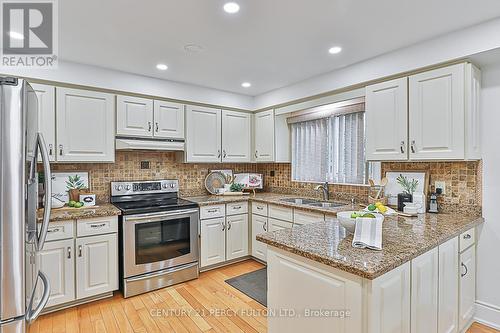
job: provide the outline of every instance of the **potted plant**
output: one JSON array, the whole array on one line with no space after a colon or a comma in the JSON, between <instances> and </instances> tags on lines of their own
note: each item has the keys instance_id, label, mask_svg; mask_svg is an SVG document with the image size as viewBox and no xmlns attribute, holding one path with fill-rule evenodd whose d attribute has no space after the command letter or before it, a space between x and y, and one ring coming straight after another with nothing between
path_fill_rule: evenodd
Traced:
<instances>
[{"instance_id":1,"label":"potted plant","mask_svg":"<svg viewBox=\"0 0 500 333\"><path fill-rule=\"evenodd\" d=\"M408 180L409 179L401 174L396 178L397 183L402 187L403 191L403 192L398 194L398 209L399 211L403 211L405 201L406 202L412 202L413 198L413 194L416 190L418 185L418 180L414 179Z\"/></svg>"},{"instance_id":2,"label":"potted plant","mask_svg":"<svg viewBox=\"0 0 500 333\"><path fill-rule=\"evenodd\" d=\"M76 176L68 176L68 180L66 182L66 186L70 200L75 201L79 201L79 196L81 193L85 193L89 190L85 186L84 182L79 175L74 175Z\"/></svg>"}]
</instances>

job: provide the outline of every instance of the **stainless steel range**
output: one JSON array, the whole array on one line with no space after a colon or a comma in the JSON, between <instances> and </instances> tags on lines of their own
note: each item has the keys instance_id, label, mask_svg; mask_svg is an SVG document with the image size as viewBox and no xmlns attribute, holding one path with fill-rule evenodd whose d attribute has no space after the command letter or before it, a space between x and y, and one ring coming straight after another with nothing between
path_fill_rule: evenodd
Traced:
<instances>
[{"instance_id":1,"label":"stainless steel range","mask_svg":"<svg viewBox=\"0 0 500 333\"><path fill-rule=\"evenodd\" d=\"M192 279L197 278L199 273L198 264L199 255L198 244L198 236L199 210L197 204L183 199L178 198L178 180L160 180L156 181L120 182L111 182L111 202L123 212L120 218L120 287L125 298Z\"/></svg>"}]
</instances>

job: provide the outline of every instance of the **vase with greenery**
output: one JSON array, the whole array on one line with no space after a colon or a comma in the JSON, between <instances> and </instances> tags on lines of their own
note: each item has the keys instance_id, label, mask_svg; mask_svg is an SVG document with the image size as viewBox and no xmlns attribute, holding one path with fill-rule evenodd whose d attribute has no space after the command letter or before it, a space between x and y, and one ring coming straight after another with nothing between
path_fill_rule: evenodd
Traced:
<instances>
[{"instance_id":1,"label":"vase with greenery","mask_svg":"<svg viewBox=\"0 0 500 333\"><path fill-rule=\"evenodd\" d=\"M418 180L414 179L409 180L407 177L401 174L396 178L396 182L402 187L403 192L398 194L398 209L399 211L403 211L404 205L404 203L408 202L412 202L413 197L413 193L415 192L417 188L419 183Z\"/></svg>"},{"instance_id":2,"label":"vase with greenery","mask_svg":"<svg viewBox=\"0 0 500 333\"><path fill-rule=\"evenodd\" d=\"M66 180L66 188L68 192L69 198L70 200L77 201L79 200L79 195L88 191L83 180L79 175L74 175L76 176L68 176L68 180Z\"/></svg>"}]
</instances>

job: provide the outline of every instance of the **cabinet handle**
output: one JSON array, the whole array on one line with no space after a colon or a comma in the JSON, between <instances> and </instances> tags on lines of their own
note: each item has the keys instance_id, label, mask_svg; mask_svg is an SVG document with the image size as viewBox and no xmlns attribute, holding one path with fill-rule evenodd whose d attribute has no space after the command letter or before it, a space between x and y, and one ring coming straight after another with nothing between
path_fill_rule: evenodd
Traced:
<instances>
[{"instance_id":1,"label":"cabinet handle","mask_svg":"<svg viewBox=\"0 0 500 333\"><path fill-rule=\"evenodd\" d=\"M83 246L79 245L78 250L78 256L81 257L82 257L82 247Z\"/></svg>"},{"instance_id":2,"label":"cabinet handle","mask_svg":"<svg viewBox=\"0 0 500 333\"><path fill-rule=\"evenodd\" d=\"M62 156L63 154L63 146L61 143L59 146L59 155Z\"/></svg>"},{"instance_id":3,"label":"cabinet handle","mask_svg":"<svg viewBox=\"0 0 500 333\"><path fill-rule=\"evenodd\" d=\"M219 148L217 158L220 158L221 156L221 152Z\"/></svg>"},{"instance_id":4,"label":"cabinet handle","mask_svg":"<svg viewBox=\"0 0 500 333\"><path fill-rule=\"evenodd\" d=\"M100 228L106 226L106 223L102 223L100 224L90 224L90 227L93 228Z\"/></svg>"},{"instance_id":5,"label":"cabinet handle","mask_svg":"<svg viewBox=\"0 0 500 333\"><path fill-rule=\"evenodd\" d=\"M159 125L157 121L155 124L155 128L157 133L159 132Z\"/></svg>"},{"instance_id":6,"label":"cabinet handle","mask_svg":"<svg viewBox=\"0 0 500 333\"><path fill-rule=\"evenodd\" d=\"M255 154L255 158L258 158L258 152L256 149Z\"/></svg>"},{"instance_id":7,"label":"cabinet handle","mask_svg":"<svg viewBox=\"0 0 500 333\"><path fill-rule=\"evenodd\" d=\"M227 221L228 225L227 230L229 231L231 229L231 225L230 221Z\"/></svg>"},{"instance_id":8,"label":"cabinet handle","mask_svg":"<svg viewBox=\"0 0 500 333\"><path fill-rule=\"evenodd\" d=\"M150 122L148 122L148 131L151 132L152 128L152 123Z\"/></svg>"},{"instance_id":9,"label":"cabinet handle","mask_svg":"<svg viewBox=\"0 0 500 333\"><path fill-rule=\"evenodd\" d=\"M406 141L401 141L400 146L400 150L403 155L405 152L404 148L405 142Z\"/></svg>"},{"instance_id":10,"label":"cabinet handle","mask_svg":"<svg viewBox=\"0 0 500 333\"><path fill-rule=\"evenodd\" d=\"M221 222L222 230L223 232L225 229L225 223L223 222Z\"/></svg>"},{"instance_id":11,"label":"cabinet handle","mask_svg":"<svg viewBox=\"0 0 500 333\"><path fill-rule=\"evenodd\" d=\"M415 140L412 140L411 145L411 152L414 153L416 152L415 145Z\"/></svg>"},{"instance_id":12,"label":"cabinet handle","mask_svg":"<svg viewBox=\"0 0 500 333\"><path fill-rule=\"evenodd\" d=\"M259 210L263 210L263 207L259 206L257 206L255 207Z\"/></svg>"},{"instance_id":13,"label":"cabinet handle","mask_svg":"<svg viewBox=\"0 0 500 333\"><path fill-rule=\"evenodd\" d=\"M471 235L469 234L465 234L463 237L463 239L471 239Z\"/></svg>"},{"instance_id":14,"label":"cabinet handle","mask_svg":"<svg viewBox=\"0 0 500 333\"><path fill-rule=\"evenodd\" d=\"M215 213L219 210L217 209L210 209L212 210L208 210L207 212L211 213Z\"/></svg>"},{"instance_id":15,"label":"cabinet handle","mask_svg":"<svg viewBox=\"0 0 500 333\"><path fill-rule=\"evenodd\" d=\"M461 274L461 277L464 277L466 274L467 276L468 270L467 266L463 263L461 263L461 265L464 269L465 267L465 273Z\"/></svg>"},{"instance_id":16,"label":"cabinet handle","mask_svg":"<svg viewBox=\"0 0 500 333\"><path fill-rule=\"evenodd\" d=\"M67 250L68 253L67 258L70 259L71 259L71 247L68 247Z\"/></svg>"},{"instance_id":17,"label":"cabinet handle","mask_svg":"<svg viewBox=\"0 0 500 333\"><path fill-rule=\"evenodd\" d=\"M265 230L267 233L267 220L263 225L264 232Z\"/></svg>"},{"instance_id":18,"label":"cabinet handle","mask_svg":"<svg viewBox=\"0 0 500 333\"><path fill-rule=\"evenodd\" d=\"M52 228L54 229L49 229L48 232L49 233L59 232L60 230L60 228Z\"/></svg>"},{"instance_id":19,"label":"cabinet handle","mask_svg":"<svg viewBox=\"0 0 500 333\"><path fill-rule=\"evenodd\" d=\"M226 151L224 148L223 153L223 158L226 158L227 154L226 155Z\"/></svg>"},{"instance_id":20,"label":"cabinet handle","mask_svg":"<svg viewBox=\"0 0 500 333\"><path fill-rule=\"evenodd\" d=\"M51 144L47 145L49 146L49 155L52 156L53 154L53 145Z\"/></svg>"},{"instance_id":21,"label":"cabinet handle","mask_svg":"<svg viewBox=\"0 0 500 333\"><path fill-rule=\"evenodd\" d=\"M233 206L233 210L239 209L243 208L240 206Z\"/></svg>"}]
</instances>

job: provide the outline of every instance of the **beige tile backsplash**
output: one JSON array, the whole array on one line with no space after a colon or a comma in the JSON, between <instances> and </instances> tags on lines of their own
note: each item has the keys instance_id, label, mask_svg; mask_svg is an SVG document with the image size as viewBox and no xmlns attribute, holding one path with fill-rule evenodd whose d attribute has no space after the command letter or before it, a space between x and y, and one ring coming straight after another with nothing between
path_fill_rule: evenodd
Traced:
<instances>
[{"instance_id":1,"label":"beige tile backsplash","mask_svg":"<svg viewBox=\"0 0 500 333\"><path fill-rule=\"evenodd\" d=\"M298 182L291 181L291 167L290 163L240 164L187 164L177 161L175 153L170 152L120 151L116 153L116 163L102 163L52 164L53 171L85 171L89 172L91 191L97 195L97 200L103 202L109 202L111 181L134 180L147 180L169 178L178 179L180 183L180 195L185 196L190 196L207 194L204 185L204 180L209 171L213 169L232 169L236 172L259 172L264 174L266 191L319 197L319 193L313 189L317 184ZM480 211L482 182L481 177L481 162L473 161L469 162L382 162L382 171L428 170L431 184L438 180L446 181L446 194L438 199L444 211L469 210ZM353 197L362 202L366 201L368 194L368 186L345 185L331 184L330 191L332 199L349 200ZM150 169L140 169L141 161L150 161Z\"/></svg>"}]
</instances>

